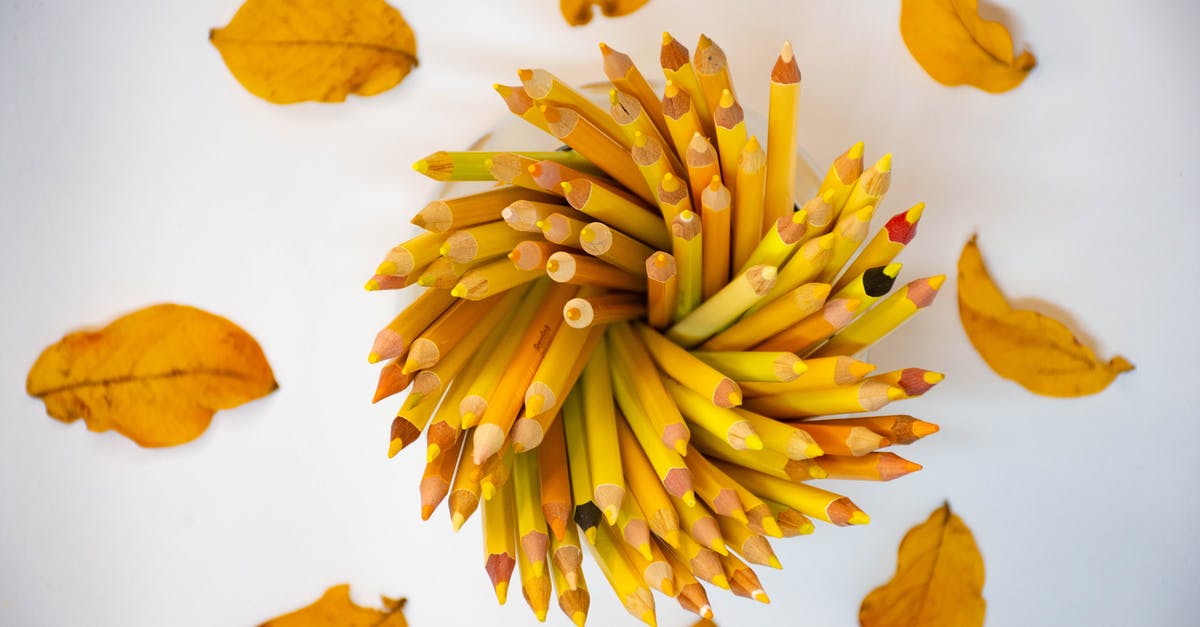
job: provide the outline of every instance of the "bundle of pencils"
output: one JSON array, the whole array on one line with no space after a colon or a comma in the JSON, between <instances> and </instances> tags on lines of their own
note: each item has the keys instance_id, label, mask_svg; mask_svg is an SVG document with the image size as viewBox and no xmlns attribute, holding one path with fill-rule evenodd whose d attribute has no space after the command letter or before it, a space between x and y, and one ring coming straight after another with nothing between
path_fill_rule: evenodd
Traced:
<instances>
[{"instance_id":1,"label":"bundle of pencils","mask_svg":"<svg viewBox=\"0 0 1200 627\"><path fill-rule=\"evenodd\" d=\"M369 360L384 362L374 401L410 389L391 427L389 457L426 435L427 466L419 487L423 520L446 498L455 530L481 508L486 570L501 604L517 566L523 594L539 620L545 619L553 590L564 613L582 626L591 600L580 565L586 545L626 610L649 625L656 624L653 588L704 618L712 615L704 582L759 601L769 601L750 563L781 568L768 539L810 534L818 522L840 526L866 524L869 516L846 497L814 485L823 478L889 481L921 467L883 448L911 443L938 430L936 425L902 414L869 415L898 400L922 395L943 376L917 367L879 374L855 357L933 301L945 276L915 279L888 297L901 267L893 261L914 236L923 204L897 213L868 240L870 223L891 183L890 154L865 169L861 142L836 158L813 198L794 198L800 73L788 43L771 69L767 146L748 133L722 50L703 36L694 55L666 34L660 59L667 83L660 98L627 56L601 43L604 69L612 85L606 110L544 70L520 70L520 86L495 86L511 111L567 145L555 152L437 152L418 162L414 169L436 180L489 181L487 190L432 202L411 220L427 232L393 247L366 286L371 290L420 285L424 291L377 336Z\"/></svg>"}]
</instances>

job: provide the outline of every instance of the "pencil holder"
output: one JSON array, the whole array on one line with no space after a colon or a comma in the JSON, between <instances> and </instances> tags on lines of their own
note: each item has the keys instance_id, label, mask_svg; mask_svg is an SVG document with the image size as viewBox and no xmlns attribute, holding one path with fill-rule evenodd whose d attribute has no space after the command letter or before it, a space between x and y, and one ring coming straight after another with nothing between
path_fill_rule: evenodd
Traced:
<instances>
[{"instance_id":1,"label":"pencil holder","mask_svg":"<svg viewBox=\"0 0 1200 627\"><path fill-rule=\"evenodd\" d=\"M767 119L746 121L721 49L702 36L694 57L668 34L660 58L666 82L657 90L624 54L600 44L607 86L572 89L545 70L519 70L520 85L494 87L517 121L499 126L473 151L435 152L413 166L419 173L455 186L412 218L425 232L392 248L367 284L369 291L419 286L419 296L377 335L369 359L382 362L375 402L409 389L391 426L389 457L425 436L427 465L419 486L422 519L446 500L455 531L481 510L485 571L502 605L516 568L523 595L537 618L544 621L552 596L570 619L582 626L592 599L581 568L584 549L591 553L621 604L643 623L656 624L654 589L706 619L713 615L705 583L763 603L770 601L750 564L781 568L768 539L810 534L819 525L866 525L869 516L846 496L818 487L822 478L889 482L921 468L885 448L909 444L938 430L936 425L903 414L875 414L890 403L922 395L943 375L913 367L881 374L857 356L934 300L945 276L918 278L890 294L901 269L895 258L915 235L923 204L895 213L870 239L870 224L891 183L891 155L865 168L861 142L837 157L822 178L796 143L800 73L786 43L770 73Z\"/></svg>"}]
</instances>

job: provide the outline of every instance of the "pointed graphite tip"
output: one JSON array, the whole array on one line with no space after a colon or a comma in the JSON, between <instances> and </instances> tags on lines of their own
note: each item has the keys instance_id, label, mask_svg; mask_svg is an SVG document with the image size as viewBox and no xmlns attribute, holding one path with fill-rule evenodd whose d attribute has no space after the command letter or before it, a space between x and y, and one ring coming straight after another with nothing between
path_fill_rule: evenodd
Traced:
<instances>
[{"instance_id":1,"label":"pointed graphite tip","mask_svg":"<svg viewBox=\"0 0 1200 627\"><path fill-rule=\"evenodd\" d=\"M921 217L926 206L924 202L919 202L906 211L905 220L910 224L915 224Z\"/></svg>"},{"instance_id":2,"label":"pointed graphite tip","mask_svg":"<svg viewBox=\"0 0 1200 627\"><path fill-rule=\"evenodd\" d=\"M604 516L609 525L615 525L619 514L619 507L610 504L603 509ZM648 543L646 546L647 552L649 549ZM651 559L648 556L647 559Z\"/></svg>"},{"instance_id":3,"label":"pointed graphite tip","mask_svg":"<svg viewBox=\"0 0 1200 627\"><path fill-rule=\"evenodd\" d=\"M535 612L535 616L539 622L545 622L547 615L547 610L539 608Z\"/></svg>"},{"instance_id":4,"label":"pointed graphite tip","mask_svg":"<svg viewBox=\"0 0 1200 627\"><path fill-rule=\"evenodd\" d=\"M757 151L761 149L761 145L756 135L751 135L747 141L743 150L743 152L753 152Z\"/></svg>"},{"instance_id":5,"label":"pointed graphite tip","mask_svg":"<svg viewBox=\"0 0 1200 627\"><path fill-rule=\"evenodd\" d=\"M581 611L577 611L572 614L571 619L573 623L579 627L583 627L585 624L587 616L585 612Z\"/></svg>"},{"instance_id":6,"label":"pointed graphite tip","mask_svg":"<svg viewBox=\"0 0 1200 627\"><path fill-rule=\"evenodd\" d=\"M464 296L466 292L465 286L461 283L454 285L454 287L449 291L452 296L460 298Z\"/></svg>"},{"instance_id":7,"label":"pointed graphite tip","mask_svg":"<svg viewBox=\"0 0 1200 627\"><path fill-rule=\"evenodd\" d=\"M641 620L651 627L657 627L657 622L655 612L656 611L652 608L645 611L641 616Z\"/></svg>"},{"instance_id":8,"label":"pointed graphite tip","mask_svg":"<svg viewBox=\"0 0 1200 627\"><path fill-rule=\"evenodd\" d=\"M730 90L726 88L727 89L723 89L719 101L719 108L729 108L733 106L735 101L733 96Z\"/></svg>"},{"instance_id":9,"label":"pointed graphite tip","mask_svg":"<svg viewBox=\"0 0 1200 627\"><path fill-rule=\"evenodd\" d=\"M403 442L400 438L395 438L390 440L389 444L388 453L388 458L393 458L400 450L404 448Z\"/></svg>"},{"instance_id":10,"label":"pointed graphite tip","mask_svg":"<svg viewBox=\"0 0 1200 627\"><path fill-rule=\"evenodd\" d=\"M794 52L790 41L785 41L781 49L780 57L784 62L789 63L794 59Z\"/></svg>"},{"instance_id":11,"label":"pointed graphite tip","mask_svg":"<svg viewBox=\"0 0 1200 627\"><path fill-rule=\"evenodd\" d=\"M431 505L422 505L421 510L421 516L422 520L428 520L431 516L435 508Z\"/></svg>"},{"instance_id":12,"label":"pointed graphite tip","mask_svg":"<svg viewBox=\"0 0 1200 627\"><path fill-rule=\"evenodd\" d=\"M714 614L711 608L711 606L706 604L699 608L697 613L705 619L710 620L713 618Z\"/></svg>"},{"instance_id":13,"label":"pointed graphite tip","mask_svg":"<svg viewBox=\"0 0 1200 627\"><path fill-rule=\"evenodd\" d=\"M533 77L534 71L528 68L521 68L523 69L518 69L517 73L520 80L525 81L529 80Z\"/></svg>"},{"instance_id":14,"label":"pointed graphite tip","mask_svg":"<svg viewBox=\"0 0 1200 627\"><path fill-rule=\"evenodd\" d=\"M912 429L913 434L920 438L937 432L941 429L937 424L921 421L913 422Z\"/></svg>"},{"instance_id":15,"label":"pointed graphite tip","mask_svg":"<svg viewBox=\"0 0 1200 627\"><path fill-rule=\"evenodd\" d=\"M768 565L773 568L778 569L782 569L782 564L776 556L773 555L768 558Z\"/></svg>"},{"instance_id":16,"label":"pointed graphite tip","mask_svg":"<svg viewBox=\"0 0 1200 627\"><path fill-rule=\"evenodd\" d=\"M455 532L459 531L465 522L465 517L462 513L458 512L454 512L452 515L452 528Z\"/></svg>"},{"instance_id":17,"label":"pointed graphite tip","mask_svg":"<svg viewBox=\"0 0 1200 627\"><path fill-rule=\"evenodd\" d=\"M892 167L892 159L893 157L891 153L887 153L881 157L874 167L880 172L883 173L890 172Z\"/></svg>"},{"instance_id":18,"label":"pointed graphite tip","mask_svg":"<svg viewBox=\"0 0 1200 627\"><path fill-rule=\"evenodd\" d=\"M863 156L865 147L864 142L859 141L849 148L846 155L849 159L861 159Z\"/></svg>"},{"instance_id":19,"label":"pointed graphite tip","mask_svg":"<svg viewBox=\"0 0 1200 627\"><path fill-rule=\"evenodd\" d=\"M793 373L797 375L801 375L805 373L808 369L808 364L801 360L799 360L792 364L792 369Z\"/></svg>"},{"instance_id":20,"label":"pointed graphite tip","mask_svg":"<svg viewBox=\"0 0 1200 627\"><path fill-rule=\"evenodd\" d=\"M667 45L671 44L674 40L673 36L668 32L664 31L662 35L662 45L666 46Z\"/></svg>"},{"instance_id":21,"label":"pointed graphite tip","mask_svg":"<svg viewBox=\"0 0 1200 627\"><path fill-rule=\"evenodd\" d=\"M429 169L429 164L424 158L413 163L412 167L414 171L422 174L426 174Z\"/></svg>"},{"instance_id":22,"label":"pointed graphite tip","mask_svg":"<svg viewBox=\"0 0 1200 627\"><path fill-rule=\"evenodd\" d=\"M926 371L922 376L925 383L932 385L939 383L945 379L945 374L940 372L930 371Z\"/></svg>"},{"instance_id":23,"label":"pointed graphite tip","mask_svg":"<svg viewBox=\"0 0 1200 627\"><path fill-rule=\"evenodd\" d=\"M673 548L678 548L680 540L680 532L676 529L668 529L661 538L668 543L667 544Z\"/></svg>"},{"instance_id":24,"label":"pointed graphite tip","mask_svg":"<svg viewBox=\"0 0 1200 627\"><path fill-rule=\"evenodd\" d=\"M652 551L651 546L648 541L640 544L636 548L637 552L648 561L654 560Z\"/></svg>"},{"instance_id":25,"label":"pointed graphite tip","mask_svg":"<svg viewBox=\"0 0 1200 627\"><path fill-rule=\"evenodd\" d=\"M438 444L430 443L427 447L427 463L431 463L439 456L441 452L441 448Z\"/></svg>"},{"instance_id":26,"label":"pointed graphite tip","mask_svg":"<svg viewBox=\"0 0 1200 627\"><path fill-rule=\"evenodd\" d=\"M942 274L928 278L928 284L932 289L936 290L940 289L945 282L946 278L946 274Z\"/></svg>"},{"instance_id":27,"label":"pointed graphite tip","mask_svg":"<svg viewBox=\"0 0 1200 627\"><path fill-rule=\"evenodd\" d=\"M752 592L752 596L755 600L765 604L770 604L770 599L763 589L757 589Z\"/></svg>"},{"instance_id":28,"label":"pointed graphite tip","mask_svg":"<svg viewBox=\"0 0 1200 627\"><path fill-rule=\"evenodd\" d=\"M763 519L762 524L764 530L770 537L782 537L782 531L774 517L768 517Z\"/></svg>"},{"instance_id":29,"label":"pointed graphite tip","mask_svg":"<svg viewBox=\"0 0 1200 627\"><path fill-rule=\"evenodd\" d=\"M712 578L712 583L723 589L729 590L730 586L728 579L726 575L722 573L718 573Z\"/></svg>"},{"instance_id":30,"label":"pointed graphite tip","mask_svg":"<svg viewBox=\"0 0 1200 627\"><path fill-rule=\"evenodd\" d=\"M870 517L864 512L860 510L856 510L848 519L848 524L853 525L862 525L870 523Z\"/></svg>"},{"instance_id":31,"label":"pointed graphite tip","mask_svg":"<svg viewBox=\"0 0 1200 627\"><path fill-rule=\"evenodd\" d=\"M698 152L704 152L708 143L705 137L701 133L697 131L693 135L689 143L689 149Z\"/></svg>"},{"instance_id":32,"label":"pointed graphite tip","mask_svg":"<svg viewBox=\"0 0 1200 627\"><path fill-rule=\"evenodd\" d=\"M609 54L612 50L604 41L600 41L598 45L601 52L605 54Z\"/></svg>"},{"instance_id":33,"label":"pointed graphite tip","mask_svg":"<svg viewBox=\"0 0 1200 627\"><path fill-rule=\"evenodd\" d=\"M686 456L687 452L687 442L683 440L677 440L674 444L673 448L678 454L682 456Z\"/></svg>"},{"instance_id":34,"label":"pointed graphite tip","mask_svg":"<svg viewBox=\"0 0 1200 627\"><path fill-rule=\"evenodd\" d=\"M375 291L379 289L379 285L378 281L372 278L365 283L364 288L367 291Z\"/></svg>"},{"instance_id":35,"label":"pointed graphite tip","mask_svg":"<svg viewBox=\"0 0 1200 627\"><path fill-rule=\"evenodd\" d=\"M899 263L891 263L884 267L882 273L891 278L895 278L899 273L903 265Z\"/></svg>"},{"instance_id":36,"label":"pointed graphite tip","mask_svg":"<svg viewBox=\"0 0 1200 627\"><path fill-rule=\"evenodd\" d=\"M744 440L745 448L751 450L763 450L764 446L764 443L761 437L757 434L752 434L745 437Z\"/></svg>"},{"instance_id":37,"label":"pointed graphite tip","mask_svg":"<svg viewBox=\"0 0 1200 627\"><path fill-rule=\"evenodd\" d=\"M380 354L376 352L370 352L367 359L370 364L378 363L382 359Z\"/></svg>"},{"instance_id":38,"label":"pointed graphite tip","mask_svg":"<svg viewBox=\"0 0 1200 627\"><path fill-rule=\"evenodd\" d=\"M664 594L669 597L675 597L676 595L675 584L673 580L667 579L661 583L662 590L660 591Z\"/></svg>"},{"instance_id":39,"label":"pointed graphite tip","mask_svg":"<svg viewBox=\"0 0 1200 627\"><path fill-rule=\"evenodd\" d=\"M495 591L497 600L500 605L504 605L506 602L508 587L509 583L505 581L500 581L495 583Z\"/></svg>"},{"instance_id":40,"label":"pointed graphite tip","mask_svg":"<svg viewBox=\"0 0 1200 627\"><path fill-rule=\"evenodd\" d=\"M821 201L826 205L831 205L836 195L836 189L830 188L821 193Z\"/></svg>"}]
</instances>

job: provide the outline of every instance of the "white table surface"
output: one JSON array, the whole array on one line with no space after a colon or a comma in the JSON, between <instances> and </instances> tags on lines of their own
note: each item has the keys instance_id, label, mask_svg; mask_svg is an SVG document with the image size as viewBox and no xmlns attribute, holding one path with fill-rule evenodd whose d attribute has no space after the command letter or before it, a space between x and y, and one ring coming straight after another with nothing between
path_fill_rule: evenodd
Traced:
<instances>
[{"instance_id":1,"label":"white table surface","mask_svg":"<svg viewBox=\"0 0 1200 627\"><path fill-rule=\"evenodd\" d=\"M871 354L882 370L914 365L950 373L930 395L898 407L943 425L943 432L904 451L927 468L892 484L839 486L874 517L867 528L821 528L811 537L775 543L786 570L762 573L772 606L713 593L718 620L730 625L854 625L862 596L891 576L901 535L947 498L974 531L986 559L990 625L1194 625L1193 599L1200 577L1197 379L1197 147L1200 143L1195 3L1007 2L1019 40L1031 42L1040 64L1021 87L1003 96L937 85L912 61L898 33L898 2L692 2L655 0L632 17L568 29L551 0L511 2L403 2L399 6L417 33L421 67L389 94L335 105L274 106L249 95L231 77L205 35L234 15L238 0L66 2L7 0L0 9L0 279L4 296L0 343L0 625L246 626L312 601L329 585L348 581L362 603L379 593L407 596L412 625L532 625L518 591L497 610L484 574L477 518L456 537L442 509L428 525L419 523L416 487L424 460L414 451L386 459L387 433L395 402L370 405L376 369L364 360L373 335L396 311L402 297L360 289L383 252L413 230L406 222L437 190L408 165L432 150L462 148L506 113L489 85L514 80L517 67L546 66L573 83L602 79L595 42L604 39L652 69L663 28L690 44L703 29L726 49L746 106L765 109L767 74L782 40L792 39L805 77L801 142L821 164L861 138L870 157L895 152L895 178L882 214L928 202L918 238L903 257L907 277L950 273L942 300ZM259 338L283 388L266 399L219 415L196 442L168 450L143 450L124 438L54 421L22 390L27 370L41 350L65 333L162 300L189 303L228 316ZM1039 299L1070 317L1105 357L1119 351L1139 366L1098 396L1069 400L1042 399L994 375L970 347L958 322L953 274L961 245L976 231L996 279L1013 300ZM632 624L591 565L592 625ZM690 625L690 617L669 600L660 602L660 625Z\"/></svg>"}]
</instances>

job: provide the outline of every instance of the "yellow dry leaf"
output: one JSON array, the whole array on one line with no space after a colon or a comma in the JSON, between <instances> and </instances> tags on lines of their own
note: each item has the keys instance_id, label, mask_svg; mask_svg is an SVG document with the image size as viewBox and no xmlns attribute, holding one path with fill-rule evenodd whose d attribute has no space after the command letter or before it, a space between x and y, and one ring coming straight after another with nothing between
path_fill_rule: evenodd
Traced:
<instances>
[{"instance_id":1,"label":"yellow dry leaf","mask_svg":"<svg viewBox=\"0 0 1200 627\"><path fill-rule=\"evenodd\" d=\"M228 319L192 307L166 304L148 307L118 319L99 331L75 331L45 350L32 367L27 378L27 393L44 401L48 415L68 423L82 417L90 430L98 432L114 429L144 447L171 446L191 441L204 432L216 410L232 408L270 393L278 387L265 356L255 339Z\"/></svg>"},{"instance_id":2,"label":"yellow dry leaf","mask_svg":"<svg viewBox=\"0 0 1200 627\"><path fill-rule=\"evenodd\" d=\"M210 39L237 80L251 93L279 105L305 101L342 102L349 92L367 97L395 87L417 64L415 35L400 13L383 0L343 0L336 2L317 0L246 0L227 27L210 30Z\"/></svg>"},{"instance_id":3,"label":"yellow dry leaf","mask_svg":"<svg viewBox=\"0 0 1200 627\"><path fill-rule=\"evenodd\" d=\"M649 0L560 0L560 9L567 22L573 26L585 25L590 22L593 16L593 6L599 7L602 14L607 17L615 17L627 15L641 8Z\"/></svg>"},{"instance_id":4,"label":"yellow dry leaf","mask_svg":"<svg viewBox=\"0 0 1200 627\"><path fill-rule=\"evenodd\" d=\"M970 530L946 503L931 514L927 521L911 529L900 543L897 569L892 579L866 596L860 608L859 619L862 627L967 627L983 625L986 611L986 602L982 597L985 575L983 560Z\"/></svg>"},{"instance_id":5,"label":"yellow dry leaf","mask_svg":"<svg viewBox=\"0 0 1200 627\"><path fill-rule=\"evenodd\" d=\"M341 584L329 588L320 599L308 606L290 613L265 622L259 627L407 627L407 622L402 611L406 599L393 599L382 597L384 609L380 610L358 606L350 598L348 584Z\"/></svg>"},{"instance_id":6,"label":"yellow dry leaf","mask_svg":"<svg viewBox=\"0 0 1200 627\"><path fill-rule=\"evenodd\" d=\"M978 17L978 0L901 0L900 28L903 40L914 58L932 78L946 85L968 84L993 93L1008 91L1021 83L1036 63L1034 56L1027 51L1015 58L1011 36L1004 25Z\"/></svg>"},{"instance_id":7,"label":"yellow dry leaf","mask_svg":"<svg viewBox=\"0 0 1200 627\"><path fill-rule=\"evenodd\" d=\"M986 270L974 236L963 249L958 264L958 294L960 318L968 338L987 364L1000 376L1015 381L1034 393L1059 397L1074 397L1093 394L1106 388L1118 374L1131 370L1135 367L1123 357L1117 356L1106 363L1099 361L1092 350L1080 343L1067 327L1053 318L1028 310L1013 310Z\"/></svg>"}]
</instances>

